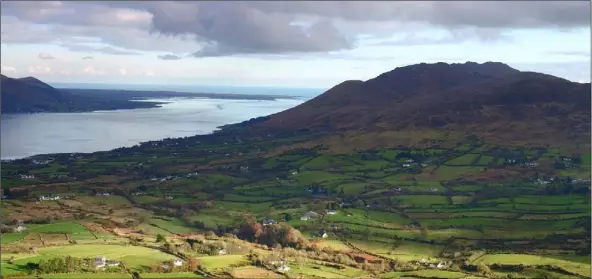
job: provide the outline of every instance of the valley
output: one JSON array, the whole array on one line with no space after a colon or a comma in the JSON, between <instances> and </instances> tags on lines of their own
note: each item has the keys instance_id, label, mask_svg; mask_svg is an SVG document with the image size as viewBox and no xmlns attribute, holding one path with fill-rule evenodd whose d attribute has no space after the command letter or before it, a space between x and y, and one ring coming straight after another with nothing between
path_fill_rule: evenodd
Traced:
<instances>
[{"instance_id":1,"label":"valley","mask_svg":"<svg viewBox=\"0 0 592 279\"><path fill-rule=\"evenodd\" d=\"M267 277L290 278L308 277L329 278L363 277L402 278L590 278L590 151L585 144L567 147L497 147L469 137L426 148L378 148L358 151L336 152L322 146L284 150L286 146L305 145L325 137L321 134L310 133L260 136L237 136L223 130L212 135L149 142L133 147L89 154L52 154L2 163L3 220L18 220L26 230L2 233L2 276L27 278L37 272L39 261L68 256L84 259L102 256L125 263L121 266L95 270L84 267L66 272L47 272L42 278L69 278L83 271L85 278L130 278L135 271L142 278L232 277L237 278ZM250 226L264 232L286 226L299 232L286 240L272 238L257 239L245 232ZM167 269L162 267L174 259L183 259L184 265ZM186 264L191 257L198 262L191 268ZM18 228L10 221L3 231Z\"/></svg>"}]
</instances>

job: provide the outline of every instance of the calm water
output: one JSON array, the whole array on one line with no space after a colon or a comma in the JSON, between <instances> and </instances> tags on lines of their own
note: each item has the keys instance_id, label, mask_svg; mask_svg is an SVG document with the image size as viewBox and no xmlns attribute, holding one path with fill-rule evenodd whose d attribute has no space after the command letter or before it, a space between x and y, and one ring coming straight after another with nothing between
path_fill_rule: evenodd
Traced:
<instances>
[{"instance_id":1,"label":"calm water","mask_svg":"<svg viewBox=\"0 0 592 279\"><path fill-rule=\"evenodd\" d=\"M255 117L269 115L296 106L305 100L285 99L272 101L198 99L174 98L164 100L170 102L159 108L92 112L86 113L58 113L2 115L1 124L1 159L8 159L21 158L39 154L56 153L105 151L124 146L131 146L144 141L157 140L169 137L180 137L211 133L220 125L240 122ZM158 102L164 99L153 99Z\"/></svg>"}]
</instances>

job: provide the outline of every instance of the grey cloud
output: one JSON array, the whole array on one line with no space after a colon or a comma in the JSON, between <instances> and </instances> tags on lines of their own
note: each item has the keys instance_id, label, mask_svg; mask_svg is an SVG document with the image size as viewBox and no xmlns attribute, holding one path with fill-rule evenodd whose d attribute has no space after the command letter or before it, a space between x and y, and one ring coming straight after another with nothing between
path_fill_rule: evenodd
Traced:
<instances>
[{"instance_id":1,"label":"grey cloud","mask_svg":"<svg viewBox=\"0 0 592 279\"><path fill-rule=\"evenodd\" d=\"M431 45L439 45L454 44L470 40L478 40L485 41L490 43L505 42L511 41L511 38L504 34L501 29L485 28L464 28L453 30L442 36L436 37L430 37L418 35L413 32L403 32L401 36L397 39L381 40L380 42L372 43L369 45L384 46L408 46Z\"/></svg>"},{"instance_id":2,"label":"grey cloud","mask_svg":"<svg viewBox=\"0 0 592 279\"><path fill-rule=\"evenodd\" d=\"M179 60L183 58L180 56L175 55L171 54L167 54L163 55L158 55L158 59L163 60Z\"/></svg>"},{"instance_id":3,"label":"grey cloud","mask_svg":"<svg viewBox=\"0 0 592 279\"><path fill-rule=\"evenodd\" d=\"M91 56L86 56L82 57L82 60L90 60L95 59Z\"/></svg>"},{"instance_id":4,"label":"grey cloud","mask_svg":"<svg viewBox=\"0 0 592 279\"><path fill-rule=\"evenodd\" d=\"M52 55L48 53L39 53L38 56L39 59L46 60L52 60L56 58Z\"/></svg>"},{"instance_id":5,"label":"grey cloud","mask_svg":"<svg viewBox=\"0 0 592 279\"><path fill-rule=\"evenodd\" d=\"M35 30L41 37L19 33L3 28L2 41L28 43L35 41L56 41L56 34L73 36L83 34L99 37L102 43L134 50L156 50L176 53L193 52L195 57L261 54L283 54L313 52L324 52L354 48L357 36L380 33L384 36L391 35L403 26L435 26L449 30L452 38L437 40L415 38L415 44L445 43L466 38L490 41L504 39L504 32L512 28L555 28L564 29L590 26L590 2L584 1L485 1L478 4L462 1L415 1L411 2L391 1L270 1L216 2L212 1L176 2L131 1L127 2L41 2L3 1L2 6L2 17L12 16L21 21L46 24L50 27L52 33L48 35L42 30ZM385 26L385 30L375 30L371 26ZM182 36L194 42L183 41L178 36ZM193 46L192 50L180 49ZM156 37L157 33L165 36Z\"/></svg>"},{"instance_id":6,"label":"grey cloud","mask_svg":"<svg viewBox=\"0 0 592 279\"><path fill-rule=\"evenodd\" d=\"M138 52L119 49L114 48L109 46L103 47L97 47L80 44L63 44L65 45L60 45L72 51L81 52L93 52L114 55L140 55L142 54Z\"/></svg>"}]
</instances>

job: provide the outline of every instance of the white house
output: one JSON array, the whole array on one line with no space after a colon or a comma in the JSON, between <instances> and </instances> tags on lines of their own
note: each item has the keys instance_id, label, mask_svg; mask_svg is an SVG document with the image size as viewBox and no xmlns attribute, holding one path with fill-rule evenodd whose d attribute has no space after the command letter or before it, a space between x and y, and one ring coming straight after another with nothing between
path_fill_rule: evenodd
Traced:
<instances>
[{"instance_id":1,"label":"white house","mask_svg":"<svg viewBox=\"0 0 592 279\"><path fill-rule=\"evenodd\" d=\"M446 266L447 265L443 262L439 262L436 267L439 269L445 268Z\"/></svg>"},{"instance_id":2,"label":"white house","mask_svg":"<svg viewBox=\"0 0 592 279\"><path fill-rule=\"evenodd\" d=\"M46 200L60 200L60 196L58 195L42 195L38 198L43 201Z\"/></svg>"},{"instance_id":3,"label":"white house","mask_svg":"<svg viewBox=\"0 0 592 279\"><path fill-rule=\"evenodd\" d=\"M335 215L337 212L334 210L330 210L326 213L330 215Z\"/></svg>"},{"instance_id":4,"label":"white house","mask_svg":"<svg viewBox=\"0 0 592 279\"><path fill-rule=\"evenodd\" d=\"M174 263L173 261L174 266L181 266L183 263L184 262L180 259L175 259Z\"/></svg>"},{"instance_id":5,"label":"white house","mask_svg":"<svg viewBox=\"0 0 592 279\"><path fill-rule=\"evenodd\" d=\"M112 267L119 266L121 262L119 261L107 261L107 266Z\"/></svg>"},{"instance_id":6,"label":"white house","mask_svg":"<svg viewBox=\"0 0 592 279\"><path fill-rule=\"evenodd\" d=\"M408 164L404 164L401 166L405 167L409 167L412 165Z\"/></svg>"},{"instance_id":7,"label":"white house","mask_svg":"<svg viewBox=\"0 0 592 279\"><path fill-rule=\"evenodd\" d=\"M21 174L20 177L22 179L35 179L35 176L32 174Z\"/></svg>"},{"instance_id":8,"label":"white house","mask_svg":"<svg viewBox=\"0 0 592 279\"><path fill-rule=\"evenodd\" d=\"M283 272L291 270L289 269L291 268L287 265L279 265L281 266L277 267L277 271Z\"/></svg>"},{"instance_id":9,"label":"white house","mask_svg":"<svg viewBox=\"0 0 592 279\"><path fill-rule=\"evenodd\" d=\"M328 235L325 230L322 230L319 234L320 237L323 238L327 238L328 236Z\"/></svg>"},{"instance_id":10,"label":"white house","mask_svg":"<svg viewBox=\"0 0 592 279\"><path fill-rule=\"evenodd\" d=\"M226 249L223 249L219 250L219 255L227 255L227 250Z\"/></svg>"},{"instance_id":11,"label":"white house","mask_svg":"<svg viewBox=\"0 0 592 279\"><path fill-rule=\"evenodd\" d=\"M19 225L15 227L14 231L17 232L21 232L26 230L27 229L26 227L22 225Z\"/></svg>"},{"instance_id":12,"label":"white house","mask_svg":"<svg viewBox=\"0 0 592 279\"><path fill-rule=\"evenodd\" d=\"M101 268L106 266L106 257L96 257L95 260L95 264L96 268Z\"/></svg>"}]
</instances>

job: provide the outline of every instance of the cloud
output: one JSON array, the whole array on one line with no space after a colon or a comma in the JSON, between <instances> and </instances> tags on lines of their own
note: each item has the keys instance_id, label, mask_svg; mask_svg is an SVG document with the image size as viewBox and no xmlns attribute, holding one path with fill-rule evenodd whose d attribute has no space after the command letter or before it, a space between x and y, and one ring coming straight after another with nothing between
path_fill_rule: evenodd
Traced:
<instances>
[{"instance_id":1,"label":"cloud","mask_svg":"<svg viewBox=\"0 0 592 279\"><path fill-rule=\"evenodd\" d=\"M46 74L51 73L51 70L53 70L49 67L45 67L37 65L35 66L29 66L27 72L30 74Z\"/></svg>"},{"instance_id":2,"label":"cloud","mask_svg":"<svg viewBox=\"0 0 592 279\"><path fill-rule=\"evenodd\" d=\"M91 56L86 56L82 57L82 60L90 60L95 59Z\"/></svg>"},{"instance_id":3,"label":"cloud","mask_svg":"<svg viewBox=\"0 0 592 279\"><path fill-rule=\"evenodd\" d=\"M80 52L90 52L107 54L112 55L141 55L141 53L135 51L131 51L120 49L114 48L110 46L98 47L81 44L62 44L61 46L66 48L71 51ZM89 57L91 56L86 56Z\"/></svg>"},{"instance_id":4,"label":"cloud","mask_svg":"<svg viewBox=\"0 0 592 279\"><path fill-rule=\"evenodd\" d=\"M48 53L39 53L38 56L39 59L47 60L51 60L56 58L55 57Z\"/></svg>"},{"instance_id":5,"label":"cloud","mask_svg":"<svg viewBox=\"0 0 592 279\"><path fill-rule=\"evenodd\" d=\"M163 60L179 60L183 58L180 56L175 55L171 54L167 54L163 55L158 55L158 59Z\"/></svg>"},{"instance_id":6,"label":"cloud","mask_svg":"<svg viewBox=\"0 0 592 279\"><path fill-rule=\"evenodd\" d=\"M13 74L17 72L17 69L15 67L9 66L1 65L1 73L4 74Z\"/></svg>"},{"instance_id":7,"label":"cloud","mask_svg":"<svg viewBox=\"0 0 592 279\"><path fill-rule=\"evenodd\" d=\"M122 68L118 70L119 73L124 76L127 75L127 69L123 68Z\"/></svg>"},{"instance_id":8,"label":"cloud","mask_svg":"<svg viewBox=\"0 0 592 279\"><path fill-rule=\"evenodd\" d=\"M503 34L501 29L483 28L475 29L477 28L461 28L463 29L458 29L445 33L440 36L436 36L418 35L414 32L401 32L397 39L382 40L374 43L370 43L369 45L382 46L409 46L432 45L438 45L455 44L471 40L478 40L490 43L507 42L511 41L511 38L505 34Z\"/></svg>"},{"instance_id":9,"label":"cloud","mask_svg":"<svg viewBox=\"0 0 592 279\"><path fill-rule=\"evenodd\" d=\"M182 2L166 1L54 2L3 1L2 6L2 43L32 43L63 42L79 44L76 37L91 37L119 52L156 51L178 53L192 53L196 57L209 57L254 54L284 54L346 50L356 47L360 36L389 36L407 27L420 28L438 28L449 31L453 40L496 40L503 39L506 32L513 29L553 29L588 28L590 24L590 1L486 1L478 4L462 1L416 1L410 2L388 1L254 1L234 2L206 1ZM451 38L435 41L424 38L415 38L415 44L447 43Z\"/></svg>"},{"instance_id":10,"label":"cloud","mask_svg":"<svg viewBox=\"0 0 592 279\"><path fill-rule=\"evenodd\" d=\"M590 51L551 51L547 53L553 55L572 56L581 57L590 58L591 54Z\"/></svg>"}]
</instances>

